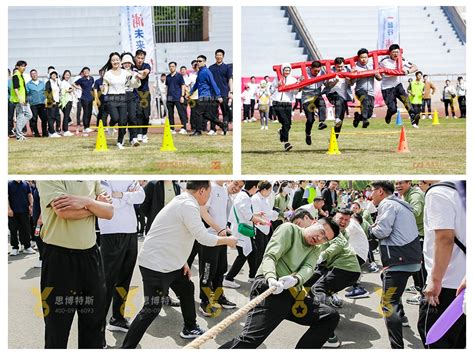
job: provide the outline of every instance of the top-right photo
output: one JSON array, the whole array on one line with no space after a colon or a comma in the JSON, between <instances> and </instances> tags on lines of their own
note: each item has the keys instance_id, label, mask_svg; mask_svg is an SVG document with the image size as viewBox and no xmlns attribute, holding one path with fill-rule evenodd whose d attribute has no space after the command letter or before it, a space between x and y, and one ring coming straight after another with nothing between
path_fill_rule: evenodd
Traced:
<instances>
[{"instance_id":1,"label":"top-right photo","mask_svg":"<svg viewBox=\"0 0 474 355\"><path fill-rule=\"evenodd\" d=\"M466 7L438 6L383 7L370 6L338 7L277 6L273 7L242 7L242 77L241 86L242 118L242 174L305 174L323 169L325 174L466 174Z\"/></svg>"}]
</instances>

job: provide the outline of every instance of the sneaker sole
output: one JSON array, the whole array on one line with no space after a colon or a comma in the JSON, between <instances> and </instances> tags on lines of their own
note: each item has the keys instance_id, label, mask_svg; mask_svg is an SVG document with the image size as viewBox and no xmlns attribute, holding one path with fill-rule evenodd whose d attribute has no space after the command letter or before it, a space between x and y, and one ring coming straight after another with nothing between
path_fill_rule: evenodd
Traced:
<instances>
[{"instance_id":1,"label":"sneaker sole","mask_svg":"<svg viewBox=\"0 0 474 355\"><path fill-rule=\"evenodd\" d=\"M223 309L233 309L237 307L236 305L226 305L220 304Z\"/></svg>"},{"instance_id":2,"label":"sneaker sole","mask_svg":"<svg viewBox=\"0 0 474 355\"><path fill-rule=\"evenodd\" d=\"M128 329L116 326L109 324L106 326L107 330L112 331L117 331L127 333L128 331Z\"/></svg>"},{"instance_id":3,"label":"sneaker sole","mask_svg":"<svg viewBox=\"0 0 474 355\"><path fill-rule=\"evenodd\" d=\"M181 334L179 334L181 338L186 339L194 339L199 337L201 335L186 335L182 332L179 333Z\"/></svg>"},{"instance_id":4,"label":"sneaker sole","mask_svg":"<svg viewBox=\"0 0 474 355\"><path fill-rule=\"evenodd\" d=\"M351 299L367 298L371 295L368 293L364 294L355 296L345 296L346 298Z\"/></svg>"}]
</instances>

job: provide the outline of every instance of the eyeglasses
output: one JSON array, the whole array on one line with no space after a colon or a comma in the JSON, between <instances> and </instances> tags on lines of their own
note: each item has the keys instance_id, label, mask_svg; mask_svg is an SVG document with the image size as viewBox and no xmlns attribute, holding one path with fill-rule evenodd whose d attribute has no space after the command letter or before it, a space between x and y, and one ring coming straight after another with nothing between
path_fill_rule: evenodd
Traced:
<instances>
[{"instance_id":1,"label":"eyeglasses","mask_svg":"<svg viewBox=\"0 0 474 355\"><path fill-rule=\"evenodd\" d=\"M205 62L202 60L197 60L198 64L199 63Z\"/></svg>"}]
</instances>

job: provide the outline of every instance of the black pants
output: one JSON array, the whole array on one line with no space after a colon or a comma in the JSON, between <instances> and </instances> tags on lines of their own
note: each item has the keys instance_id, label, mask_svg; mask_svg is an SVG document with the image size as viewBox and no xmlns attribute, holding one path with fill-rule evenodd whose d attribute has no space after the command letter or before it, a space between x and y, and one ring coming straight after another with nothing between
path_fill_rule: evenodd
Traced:
<instances>
[{"instance_id":1,"label":"black pants","mask_svg":"<svg viewBox=\"0 0 474 355\"><path fill-rule=\"evenodd\" d=\"M412 106L410 102L407 94L401 83L396 86L388 89L382 90L382 95L385 103L387 107L386 118L387 122L393 115L397 113L397 99L402 102L405 108L408 112L410 116L412 124L414 123L418 124L418 120L415 120L415 113Z\"/></svg>"},{"instance_id":2,"label":"black pants","mask_svg":"<svg viewBox=\"0 0 474 355\"><path fill-rule=\"evenodd\" d=\"M119 126L127 126L127 105L125 99L125 94L123 97L123 101L119 101L109 100L114 96L121 96L123 95L109 95L108 108L109 113L111 118L110 119L110 126L114 126L116 123ZM126 128L118 128L118 137L117 142L123 144L124 144L124 139L126 132Z\"/></svg>"},{"instance_id":3,"label":"black pants","mask_svg":"<svg viewBox=\"0 0 474 355\"><path fill-rule=\"evenodd\" d=\"M214 292L214 296L218 301L218 298L223 296L223 292L222 285L225 274L227 270L227 246L223 245L224 246L217 246L213 247L201 246L199 257L200 296L201 302L205 302L209 300L210 292Z\"/></svg>"},{"instance_id":4,"label":"black pants","mask_svg":"<svg viewBox=\"0 0 474 355\"><path fill-rule=\"evenodd\" d=\"M254 115L256 100L255 99L251 99L250 106L250 116L251 118L255 116Z\"/></svg>"},{"instance_id":5,"label":"black pants","mask_svg":"<svg viewBox=\"0 0 474 355\"><path fill-rule=\"evenodd\" d=\"M46 108L48 119L48 130L49 134L53 134L56 132L60 131L61 127L61 123L60 119L59 108L56 104L52 104L52 105Z\"/></svg>"},{"instance_id":6,"label":"black pants","mask_svg":"<svg viewBox=\"0 0 474 355\"><path fill-rule=\"evenodd\" d=\"M458 102L460 110L460 116L461 118L465 118L466 116L466 96L458 96Z\"/></svg>"},{"instance_id":7,"label":"black pants","mask_svg":"<svg viewBox=\"0 0 474 355\"><path fill-rule=\"evenodd\" d=\"M269 119L271 120L275 120L275 114L273 105L270 105L269 112Z\"/></svg>"},{"instance_id":8,"label":"black pants","mask_svg":"<svg viewBox=\"0 0 474 355\"><path fill-rule=\"evenodd\" d=\"M187 263L190 268L194 262L195 257L200 253L201 249L201 246L195 239L192 250L189 257L188 258Z\"/></svg>"},{"instance_id":9,"label":"black pants","mask_svg":"<svg viewBox=\"0 0 474 355\"><path fill-rule=\"evenodd\" d=\"M167 107L169 120L171 125L175 125L174 112L174 108L176 107L180 121L183 126L184 127L181 128L186 129L187 120L186 107L185 105L178 101L169 101L166 103ZM175 130L174 126L170 129Z\"/></svg>"},{"instance_id":10,"label":"black pants","mask_svg":"<svg viewBox=\"0 0 474 355\"><path fill-rule=\"evenodd\" d=\"M8 135L12 134L12 132L14 124L15 106L15 104L9 101L8 104Z\"/></svg>"},{"instance_id":11,"label":"black pants","mask_svg":"<svg viewBox=\"0 0 474 355\"><path fill-rule=\"evenodd\" d=\"M63 114L63 118L62 127L63 132L65 132L69 130L68 125L69 127L69 122L71 121L70 114L72 107L72 101L69 101L66 105L62 110Z\"/></svg>"},{"instance_id":12,"label":"black pants","mask_svg":"<svg viewBox=\"0 0 474 355\"><path fill-rule=\"evenodd\" d=\"M335 111L335 117L336 121L338 119L342 121L344 120L345 115L347 107L347 103L345 99L340 96L336 93L333 93L326 95L328 99L334 107ZM342 124L339 126L335 127L336 138L338 138L340 133L342 129Z\"/></svg>"},{"instance_id":13,"label":"black pants","mask_svg":"<svg viewBox=\"0 0 474 355\"><path fill-rule=\"evenodd\" d=\"M312 128L315 121L315 112L317 108L320 122L324 122L326 119L326 104L322 96L315 96L312 100L307 102L303 104L303 109L305 113L306 119L305 131L306 135L311 135Z\"/></svg>"},{"instance_id":14,"label":"black pants","mask_svg":"<svg viewBox=\"0 0 474 355\"><path fill-rule=\"evenodd\" d=\"M9 222L10 238L10 243L13 249L19 249L19 242L23 245L25 249L29 248L31 246L30 241L31 230L30 229L29 213L14 213L13 217L9 217L8 222Z\"/></svg>"},{"instance_id":15,"label":"black pants","mask_svg":"<svg viewBox=\"0 0 474 355\"><path fill-rule=\"evenodd\" d=\"M184 275L182 269L167 273L163 273L151 270L144 267L140 266L144 287L144 305L133 321L128 331L123 343L122 348L136 348L147 329L160 312L163 302L163 297L168 294L168 289L171 288L179 298L185 327L192 328L196 326L196 314L194 302L194 284Z\"/></svg>"},{"instance_id":16,"label":"black pants","mask_svg":"<svg viewBox=\"0 0 474 355\"><path fill-rule=\"evenodd\" d=\"M250 120L251 116L250 113L250 109L251 105L245 104L243 104L243 119L246 120Z\"/></svg>"},{"instance_id":17,"label":"black pants","mask_svg":"<svg viewBox=\"0 0 474 355\"><path fill-rule=\"evenodd\" d=\"M384 271L381 273L382 285L382 290L381 305L384 318L387 329L391 347L393 349L404 349L402 319L405 315L404 309L401 300L402 295L406 287L407 281L411 274L410 272L392 271L389 269Z\"/></svg>"},{"instance_id":18,"label":"black pants","mask_svg":"<svg viewBox=\"0 0 474 355\"><path fill-rule=\"evenodd\" d=\"M302 103L302 99L301 98L297 99L299 98L295 99L295 103L292 109L294 111L299 108L300 112L300 114L302 113L303 109Z\"/></svg>"},{"instance_id":19,"label":"black pants","mask_svg":"<svg viewBox=\"0 0 474 355\"><path fill-rule=\"evenodd\" d=\"M228 97L226 96L222 96L222 100L224 100L220 103L217 103L214 107L214 115L217 120L219 120L219 106L222 114L223 122L228 123L229 121L229 115L231 111L231 109L228 104ZM213 122L212 124L211 122L210 129L215 131L216 130L216 126Z\"/></svg>"},{"instance_id":20,"label":"black pants","mask_svg":"<svg viewBox=\"0 0 474 355\"><path fill-rule=\"evenodd\" d=\"M270 230L268 234L265 234L257 228L256 229L255 243L256 247L256 262L257 268L259 267L262 262L266 247L272 235L272 230Z\"/></svg>"},{"instance_id":21,"label":"black pants","mask_svg":"<svg viewBox=\"0 0 474 355\"><path fill-rule=\"evenodd\" d=\"M416 114L420 114L422 111L422 104L412 104L413 110L415 113Z\"/></svg>"},{"instance_id":22,"label":"black pants","mask_svg":"<svg viewBox=\"0 0 474 355\"><path fill-rule=\"evenodd\" d=\"M99 122L102 121L103 125L106 126L107 126L107 119L108 115L107 102L103 99L101 100L100 101L100 105L98 109L97 120L97 125L99 125ZM103 98L103 97L104 96L100 97Z\"/></svg>"},{"instance_id":23,"label":"black pants","mask_svg":"<svg viewBox=\"0 0 474 355\"><path fill-rule=\"evenodd\" d=\"M42 127L41 133L44 137L48 135L48 128L47 130L48 125L48 121L46 109L44 104L39 104L37 105L32 105L30 106L32 113L32 117L30 121L30 127L32 131L36 136L39 135L38 126L38 117L41 121L41 129ZM9 132L11 131L9 128Z\"/></svg>"},{"instance_id":24,"label":"black pants","mask_svg":"<svg viewBox=\"0 0 474 355\"><path fill-rule=\"evenodd\" d=\"M421 266L420 270L412 274L414 282L414 284L417 290L421 293L423 288L426 284L427 272L424 265L424 259L422 254L422 256ZM418 236L420 237L419 238L421 246L421 250L423 250L423 237Z\"/></svg>"},{"instance_id":25,"label":"black pants","mask_svg":"<svg viewBox=\"0 0 474 355\"><path fill-rule=\"evenodd\" d=\"M254 349L261 345L277 326L285 319L295 323L309 327L309 328L297 343L296 348L321 348L333 333L339 321L339 313L330 307L323 304L319 306L314 305L312 298L303 296L302 300L299 296L303 294L295 291L295 298L289 290L285 290L277 295L271 295L248 312L245 324L243 329L239 336L224 344L220 348L231 348ZM264 278L258 277L252 285L250 296L251 300L256 297L268 289L268 285Z\"/></svg>"},{"instance_id":26,"label":"black pants","mask_svg":"<svg viewBox=\"0 0 474 355\"><path fill-rule=\"evenodd\" d=\"M448 117L449 115L449 108L451 109L452 117L456 116L455 115L454 104L453 99L443 99L444 106L445 110L445 116Z\"/></svg>"},{"instance_id":27,"label":"black pants","mask_svg":"<svg viewBox=\"0 0 474 355\"><path fill-rule=\"evenodd\" d=\"M430 116L432 113L431 98L427 99L423 98L422 103L422 112L429 112ZM426 108L428 108L428 111L426 111Z\"/></svg>"},{"instance_id":28,"label":"black pants","mask_svg":"<svg viewBox=\"0 0 474 355\"><path fill-rule=\"evenodd\" d=\"M136 108L136 116L138 125L149 125L149 121L151 112L151 99L149 91L138 91L138 102ZM142 128L137 130L137 134L147 135L148 128Z\"/></svg>"},{"instance_id":29,"label":"black pants","mask_svg":"<svg viewBox=\"0 0 474 355\"><path fill-rule=\"evenodd\" d=\"M129 127L138 125L137 112L137 100L133 92L126 92L126 100L127 124ZM140 129L136 129L130 128L128 129L129 133L129 140L131 141L135 138L137 137L138 132L140 132Z\"/></svg>"},{"instance_id":30,"label":"black pants","mask_svg":"<svg viewBox=\"0 0 474 355\"><path fill-rule=\"evenodd\" d=\"M292 122L291 117L292 108L291 103L275 102L274 101L273 106L275 114L279 121L282 126L280 133L280 142L285 143L289 141L289 130L290 132Z\"/></svg>"},{"instance_id":31,"label":"black pants","mask_svg":"<svg viewBox=\"0 0 474 355\"><path fill-rule=\"evenodd\" d=\"M104 333L105 281L101 255L97 246L84 250L69 249L45 244L41 274L41 292L43 300L43 310L45 325L45 348L66 348L71 327L75 313L78 312L78 348L103 348Z\"/></svg>"},{"instance_id":32,"label":"black pants","mask_svg":"<svg viewBox=\"0 0 474 355\"><path fill-rule=\"evenodd\" d=\"M145 234L146 218L145 214L143 212L140 207L140 205L134 205L135 212L137 219L137 234L142 235L144 235Z\"/></svg>"},{"instance_id":33,"label":"black pants","mask_svg":"<svg viewBox=\"0 0 474 355\"><path fill-rule=\"evenodd\" d=\"M255 242L255 238L252 238L252 252L246 256L244 255L242 247L237 246L238 255L234 261L233 265L229 271L226 276L226 280L230 281L234 281L235 276L239 273L246 261L248 262L249 266L249 278L254 278L256 274L258 268L257 261L256 247Z\"/></svg>"},{"instance_id":34,"label":"black pants","mask_svg":"<svg viewBox=\"0 0 474 355\"><path fill-rule=\"evenodd\" d=\"M83 112L83 122L84 128L88 128L90 127L92 112L92 108L93 102L91 101L86 101L81 99L81 103Z\"/></svg>"},{"instance_id":35,"label":"black pants","mask_svg":"<svg viewBox=\"0 0 474 355\"><path fill-rule=\"evenodd\" d=\"M361 107L360 110L361 117L363 121L365 121L371 118L373 114L375 98L367 93L367 91L362 89L363 90L359 90L355 93L357 98L360 102Z\"/></svg>"},{"instance_id":36,"label":"black pants","mask_svg":"<svg viewBox=\"0 0 474 355\"><path fill-rule=\"evenodd\" d=\"M194 132L196 129L196 125L197 109L198 101L194 99L190 99L189 101L190 111L190 122L191 128Z\"/></svg>"},{"instance_id":37,"label":"black pants","mask_svg":"<svg viewBox=\"0 0 474 355\"><path fill-rule=\"evenodd\" d=\"M331 295L340 291L354 284L358 279L361 273L357 272L352 272L336 268L329 269L324 267L319 266L315 271L313 275L305 284L305 286L310 286L312 294L314 295L322 293L327 295Z\"/></svg>"},{"instance_id":38,"label":"black pants","mask_svg":"<svg viewBox=\"0 0 474 355\"><path fill-rule=\"evenodd\" d=\"M138 243L136 233L117 233L113 234L100 234L100 248L102 255L104 267L106 287L105 315L106 317L113 298L112 316L116 319L123 319L125 306L135 265L137 258Z\"/></svg>"},{"instance_id":39,"label":"black pants","mask_svg":"<svg viewBox=\"0 0 474 355\"><path fill-rule=\"evenodd\" d=\"M81 125L81 121L82 103L80 99L77 101L76 110L76 121L78 126Z\"/></svg>"},{"instance_id":40,"label":"black pants","mask_svg":"<svg viewBox=\"0 0 474 355\"><path fill-rule=\"evenodd\" d=\"M456 289L450 289L442 288L439 297L439 305L435 307L429 305L427 301L423 300L419 308L418 330L423 344L426 342L426 335L436 321L452 302L456 297ZM466 347L466 316L463 314L443 336L436 342L430 345L423 345L428 349L461 349Z\"/></svg>"},{"instance_id":41,"label":"black pants","mask_svg":"<svg viewBox=\"0 0 474 355\"><path fill-rule=\"evenodd\" d=\"M196 131L201 131L203 126L207 126L206 120L211 121L209 122L214 123L218 126L222 128L224 124L217 120L217 119L214 115L214 106L216 105L216 101L212 100L199 100L198 102L196 116Z\"/></svg>"}]
</instances>

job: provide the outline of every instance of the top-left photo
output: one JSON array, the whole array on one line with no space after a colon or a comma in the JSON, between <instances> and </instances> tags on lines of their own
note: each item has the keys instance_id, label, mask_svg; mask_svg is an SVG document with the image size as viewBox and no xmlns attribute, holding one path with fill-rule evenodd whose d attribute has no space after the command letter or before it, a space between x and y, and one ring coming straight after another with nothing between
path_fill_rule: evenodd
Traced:
<instances>
[{"instance_id":1,"label":"top-left photo","mask_svg":"<svg viewBox=\"0 0 474 355\"><path fill-rule=\"evenodd\" d=\"M8 7L8 167L11 174L232 174L233 35L232 30L232 6L200 6L20 7Z\"/></svg>"}]
</instances>

